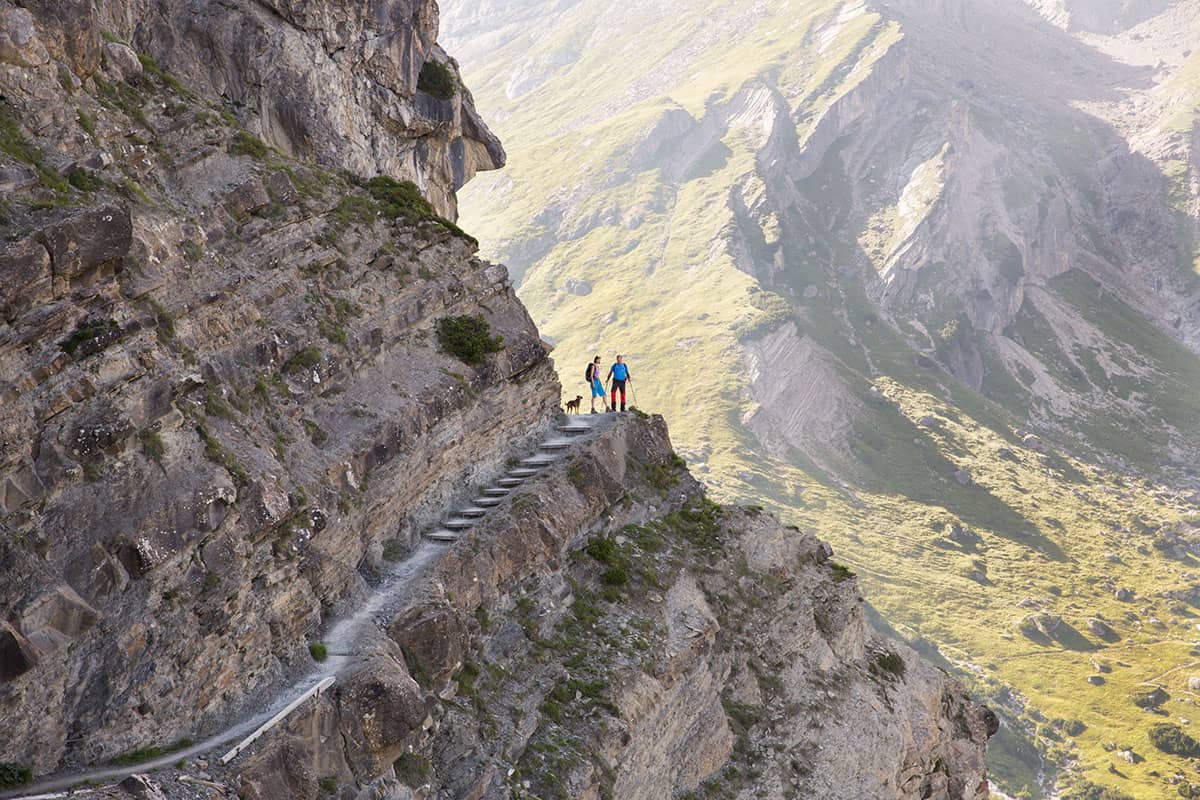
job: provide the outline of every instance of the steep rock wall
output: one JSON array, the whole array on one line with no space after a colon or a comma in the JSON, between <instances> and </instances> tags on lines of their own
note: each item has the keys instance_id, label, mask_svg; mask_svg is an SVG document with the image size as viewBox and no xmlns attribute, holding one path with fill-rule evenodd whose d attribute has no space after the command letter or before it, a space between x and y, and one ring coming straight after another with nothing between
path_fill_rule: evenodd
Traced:
<instances>
[{"instance_id":1,"label":"steep rock wall","mask_svg":"<svg viewBox=\"0 0 1200 800\"><path fill-rule=\"evenodd\" d=\"M528 796L661 798L692 790L749 791L769 798L986 798L981 747L994 726L994 716L968 699L960 686L904 648L869 631L853 577L831 561L828 546L755 510L713 506L674 458L662 420L626 418L512 498L439 561L413 606L399 613L377 645L397 684L409 686L401 706L419 709L405 725L381 724L389 733L383 769L327 743L325 719L356 713L356 688L323 699L250 758L240 773L244 793L254 798L313 797L318 776L351 772L370 785L371 796L524 797Z\"/></svg>"},{"instance_id":2,"label":"steep rock wall","mask_svg":"<svg viewBox=\"0 0 1200 800\"><path fill-rule=\"evenodd\" d=\"M435 0L386 0L349 4L312 0L248 0L181 5L165 0L113 3L102 0L74 0L67 4L40 1L26 4L43 23L43 40L51 58L63 63L82 79L94 74L110 56L105 37L126 41L176 75L189 89L221 104L269 144L294 157L335 165L359 175L383 174L415 181L443 216L456 216L455 192L479 170L502 167L505 151L477 114L469 91L463 86L454 61L437 45L438 11ZM419 79L427 62L443 66L452 84L444 89L430 88Z\"/></svg>"},{"instance_id":3,"label":"steep rock wall","mask_svg":"<svg viewBox=\"0 0 1200 800\"><path fill-rule=\"evenodd\" d=\"M310 3L281 7L270 17L251 4L121 6L130 16L85 2L2 9L8 38L22 49L0 51L4 244L0 249L0 558L0 757L38 770L105 760L130 749L202 735L308 661L306 644L330 614L355 600L382 559L409 548L459 487L501 469L501 453L548 423L560 390L545 348L502 268L476 259L474 241L436 214L415 188L389 179L367 184L333 168L369 165L320 149L341 139L321 133L306 154L326 159L321 167L275 152L229 117L210 78L251 66L232 41L210 41L214 59L198 58L204 24L261 37L259 68L313 25L362 45L393 16L392 43L375 42L374 68L413 104L429 103L412 85L436 28L435 8L383 4L356 11ZM463 135L456 115L444 141L397 117L374 132L382 154L403 143L417 163L434 165L425 186L448 214L455 182L437 177L437 149ZM470 365L445 352L435 328L442 318L482 315L504 342L498 352ZM343 96L327 74L332 99L308 98L309 120L366 127L385 124ZM101 38L101 29L161 48L195 90L147 56ZM262 93L291 85L279 75L250 82ZM348 63L343 79L356 85L367 78Z\"/></svg>"}]
</instances>

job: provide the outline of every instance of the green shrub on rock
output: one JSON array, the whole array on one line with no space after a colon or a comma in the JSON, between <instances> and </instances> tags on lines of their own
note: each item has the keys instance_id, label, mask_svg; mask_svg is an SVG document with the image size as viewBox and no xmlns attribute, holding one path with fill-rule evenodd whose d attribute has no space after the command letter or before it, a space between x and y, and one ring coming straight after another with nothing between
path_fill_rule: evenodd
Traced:
<instances>
[{"instance_id":1,"label":"green shrub on rock","mask_svg":"<svg viewBox=\"0 0 1200 800\"><path fill-rule=\"evenodd\" d=\"M439 342L443 350L467 364L476 365L484 363L488 354L501 351L503 347L503 336L491 335L489 323L480 315L463 315L440 318L437 323L437 333Z\"/></svg>"},{"instance_id":2,"label":"green shrub on rock","mask_svg":"<svg viewBox=\"0 0 1200 800\"><path fill-rule=\"evenodd\" d=\"M448 100L456 93L458 86L457 80L451 69L445 64L430 59L425 62L419 74L417 88L441 100Z\"/></svg>"},{"instance_id":3,"label":"green shrub on rock","mask_svg":"<svg viewBox=\"0 0 1200 800\"><path fill-rule=\"evenodd\" d=\"M20 786L29 783L33 777L30 768L18 764L7 762L0 762L0 787Z\"/></svg>"}]
</instances>

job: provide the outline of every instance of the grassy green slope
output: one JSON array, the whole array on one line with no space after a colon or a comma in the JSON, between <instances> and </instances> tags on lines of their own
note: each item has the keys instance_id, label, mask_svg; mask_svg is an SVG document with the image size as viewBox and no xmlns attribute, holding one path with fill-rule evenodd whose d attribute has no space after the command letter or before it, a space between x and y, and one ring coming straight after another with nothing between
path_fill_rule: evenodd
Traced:
<instances>
[{"instance_id":1,"label":"grassy green slope","mask_svg":"<svg viewBox=\"0 0 1200 800\"><path fill-rule=\"evenodd\" d=\"M1200 509L1160 486L1098 465L1095 450L1118 452L1133 469L1156 462L1162 442L1109 415L1081 413L1079 428L1061 432L1079 455L1041 454L1022 446L1013 430L1025 424L1030 388L1000 369L989 372L983 397L937 369L921 369L908 343L877 318L861 287L826 268L855 237L826 230L791 230L787 280L797 288L821 285L821 295L788 309L737 266L723 242L732 218L727 198L756 171L753 132L735 131L723 139L724 151L679 181L631 167L631 155L665 109L682 107L698 119L753 77L772 81L794 105L801 141L819 112L870 73L870 66L901 34L872 14L839 18L840 2L775 2L749 12L739 4L712 4L681 15L676 8L642 9L628 20L613 21L598 2L574 6L544 39L513 42L482 64L463 64L479 102L511 152L507 170L475 179L462 198L463 222L501 258L546 233L547 216L605 221L549 243L525 273L520 291L542 331L553 339L567 397L586 393L579 375L592 353L629 355L640 405L666 414L676 443L717 493L731 499L764 499L793 521L829 539L863 578L868 598L900 634L964 674L1003 714L1007 727L991 746L992 775L1007 792L1038 798L1041 759L1059 767L1062 786L1089 780L1147 799L1175 792L1163 782L1186 764L1153 748L1146 736L1151 722L1189 717L1188 676L1200 674L1195 608L1162 593L1190 586L1200 566L1153 547L1157 530L1200 522ZM798 451L784 459L768 455L741 423L754 404L746 390L745 355L739 336L787 317L822 348L862 410L834 474ZM1200 363L1083 275L1068 274L1046 286L1046 297L1100 327L1120 330L1131 351L1114 354L1145 366L1140 382L1109 380L1098 354L1073 354L1085 369L1056 376L1092 391L1147 403L1175 428L1200 430ZM511 101L503 94L511 69L532 52L574 48L584 56L534 92ZM834 170L818 173L796 188L834 219L839 197L853 191ZM1144 712L1129 697L1157 684L1171 695L1158 714ZM1054 639L1041 635L1025 618L1035 614L1062 615ZM723 25L727 44L711 49L687 47ZM1037 313L1032 303L1013 326L1032 336ZM1116 638L1106 642L1087 627L1090 619L1104 619ZM590 283L588 295L568 292L567 279ZM1117 753L1128 748L1138 755L1132 765ZM1117 589L1130 589L1133 600L1117 600ZM972 476L967 486L955 479L960 469Z\"/></svg>"}]
</instances>

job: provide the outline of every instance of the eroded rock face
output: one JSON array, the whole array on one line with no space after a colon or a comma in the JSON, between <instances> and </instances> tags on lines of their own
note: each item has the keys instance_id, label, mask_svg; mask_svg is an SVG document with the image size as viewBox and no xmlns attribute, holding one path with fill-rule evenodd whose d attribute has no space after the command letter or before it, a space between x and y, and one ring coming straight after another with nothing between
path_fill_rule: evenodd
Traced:
<instances>
[{"instance_id":1,"label":"eroded rock face","mask_svg":"<svg viewBox=\"0 0 1200 800\"><path fill-rule=\"evenodd\" d=\"M970 800L987 797L982 745L997 729L996 717L913 651L869 631L855 578L830 566L828 545L754 510L715 507L685 471L671 465L671 446L661 421L626 418L522 490L521 501L501 506L436 563L388 629L420 676L420 689L390 655L395 645L385 639L372 659L369 681L337 692L337 705L355 773L375 798L395 789L394 780L434 797L510 798L514 776L529 793L541 795L552 782L559 796L584 799L605 796L654 800L693 790L746 790L776 800L793 797ZM292 785L311 756L311 723L298 721L242 773L243 785L287 784L299 797L311 796L311 785ZM278 759L286 747L298 754L290 761ZM387 710L367 698L388 696ZM372 756L353 750L365 741ZM265 770L282 770L276 783Z\"/></svg>"},{"instance_id":2,"label":"eroded rock face","mask_svg":"<svg viewBox=\"0 0 1200 800\"><path fill-rule=\"evenodd\" d=\"M291 155L338 166L366 176L381 174L415 181L441 214L452 219L456 216L455 192L479 170L494 169L504 165L504 150L475 111L471 95L461 83L455 62L437 46L438 12L435 0L379 0L350 4L316 0L268 0L234 3L204 2L182 11L164 0L141 0L131 4L100 1L92 14L77 13L76 20L91 20L89 30L107 29L176 74L192 90L225 103L266 142ZM444 66L458 86L450 97L441 98L420 90L420 73L428 61Z\"/></svg>"},{"instance_id":3,"label":"eroded rock face","mask_svg":"<svg viewBox=\"0 0 1200 800\"><path fill-rule=\"evenodd\" d=\"M509 450L549 425L560 391L545 349L501 267L478 260L474 240L428 210L420 192L444 215L453 215L453 191L479 167L500 164L503 154L459 85L444 101L418 89L421 68L431 58L456 67L436 46L437 7L430 3L117 3L0 3L0 109L7 139L0 161L0 621L0 717L21 736L0 736L0 758L42 772L201 734L309 659L305 646L333 609L358 597L386 548L409 548L460 487L499 471ZM441 348L435 330L438 318L481 314L506 346L481 364L465 364ZM360 724L353 735L375 743L356 755L355 766L370 771L393 757L404 718L376 737ZM391 202L364 183L382 171ZM364 694L391 703L397 685ZM281 149L308 161L273 152L253 130ZM228 109L237 109L252 131L241 128Z\"/></svg>"}]
</instances>

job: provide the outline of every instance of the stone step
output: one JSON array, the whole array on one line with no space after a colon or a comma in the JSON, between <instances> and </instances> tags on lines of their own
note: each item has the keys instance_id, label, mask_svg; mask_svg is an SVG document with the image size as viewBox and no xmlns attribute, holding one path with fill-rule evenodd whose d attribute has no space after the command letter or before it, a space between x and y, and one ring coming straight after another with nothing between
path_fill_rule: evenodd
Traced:
<instances>
[{"instance_id":1,"label":"stone step","mask_svg":"<svg viewBox=\"0 0 1200 800\"><path fill-rule=\"evenodd\" d=\"M525 467L523 468L514 468L508 472L508 476L512 477L521 478L531 477L538 474L541 470L537 468L529 467Z\"/></svg>"},{"instance_id":2,"label":"stone step","mask_svg":"<svg viewBox=\"0 0 1200 800\"><path fill-rule=\"evenodd\" d=\"M459 515L466 518L479 518L485 515L488 509L476 505L462 509L456 512Z\"/></svg>"},{"instance_id":3,"label":"stone step","mask_svg":"<svg viewBox=\"0 0 1200 800\"><path fill-rule=\"evenodd\" d=\"M483 495L490 498L501 498L508 495L511 491L511 489L503 487L490 487L483 490Z\"/></svg>"},{"instance_id":4,"label":"stone step","mask_svg":"<svg viewBox=\"0 0 1200 800\"><path fill-rule=\"evenodd\" d=\"M590 424L584 423L571 422L558 426L558 431L569 434L580 434L589 432L591 428Z\"/></svg>"},{"instance_id":5,"label":"stone step","mask_svg":"<svg viewBox=\"0 0 1200 800\"><path fill-rule=\"evenodd\" d=\"M456 541L460 538L460 534L454 531L443 528L424 533L425 538L435 541L444 542L451 542Z\"/></svg>"},{"instance_id":6,"label":"stone step","mask_svg":"<svg viewBox=\"0 0 1200 800\"><path fill-rule=\"evenodd\" d=\"M540 449L550 451L555 451L567 449L573 445L573 441L562 436L541 442Z\"/></svg>"},{"instance_id":7,"label":"stone step","mask_svg":"<svg viewBox=\"0 0 1200 800\"><path fill-rule=\"evenodd\" d=\"M502 501L502 497L490 496L485 496L474 499L473 503L477 506L480 506L486 508L491 508L499 505Z\"/></svg>"},{"instance_id":8,"label":"stone step","mask_svg":"<svg viewBox=\"0 0 1200 800\"><path fill-rule=\"evenodd\" d=\"M443 523L443 527L455 531L459 531L468 529L474 524L474 520L462 517L452 517L447 519Z\"/></svg>"},{"instance_id":9,"label":"stone step","mask_svg":"<svg viewBox=\"0 0 1200 800\"><path fill-rule=\"evenodd\" d=\"M521 460L521 464L531 467L543 467L551 464L557 460L555 456L547 454L538 454Z\"/></svg>"},{"instance_id":10,"label":"stone step","mask_svg":"<svg viewBox=\"0 0 1200 800\"><path fill-rule=\"evenodd\" d=\"M511 489L521 485L525 482L525 478L519 477L504 477L506 478L501 478L496 481L499 487L503 487Z\"/></svg>"}]
</instances>

